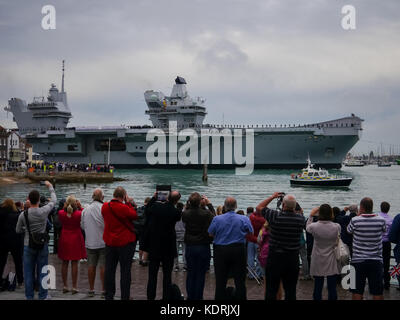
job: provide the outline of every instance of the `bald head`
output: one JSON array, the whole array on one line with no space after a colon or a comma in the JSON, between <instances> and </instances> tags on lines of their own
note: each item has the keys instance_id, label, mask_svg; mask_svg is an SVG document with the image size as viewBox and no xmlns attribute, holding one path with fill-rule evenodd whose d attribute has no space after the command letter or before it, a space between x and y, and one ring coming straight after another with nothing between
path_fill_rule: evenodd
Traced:
<instances>
[{"instance_id":1,"label":"bald head","mask_svg":"<svg viewBox=\"0 0 400 320\"><path fill-rule=\"evenodd\" d=\"M231 197L227 197L224 203L225 210L228 212L231 211L235 211L237 207L237 202L235 198Z\"/></svg>"},{"instance_id":2,"label":"bald head","mask_svg":"<svg viewBox=\"0 0 400 320\"><path fill-rule=\"evenodd\" d=\"M93 192L93 193L92 197L93 201L103 201L104 197L103 192L101 188L96 188Z\"/></svg>"},{"instance_id":3,"label":"bald head","mask_svg":"<svg viewBox=\"0 0 400 320\"><path fill-rule=\"evenodd\" d=\"M172 191L170 194L170 201L174 204L178 203L179 199L180 201L181 196L179 192L177 191Z\"/></svg>"},{"instance_id":4,"label":"bald head","mask_svg":"<svg viewBox=\"0 0 400 320\"><path fill-rule=\"evenodd\" d=\"M283 210L286 211L295 211L296 205L296 200L295 196L288 194L283 199Z\"/></svg>"}]
</instances>

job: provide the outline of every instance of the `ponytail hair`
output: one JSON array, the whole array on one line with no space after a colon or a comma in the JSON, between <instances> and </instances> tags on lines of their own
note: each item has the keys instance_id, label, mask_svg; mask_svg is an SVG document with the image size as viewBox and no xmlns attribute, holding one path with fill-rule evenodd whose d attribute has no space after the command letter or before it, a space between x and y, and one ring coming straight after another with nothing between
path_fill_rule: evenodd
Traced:
<instances>
[{"instance_id":1,"label":"ponytail hair","mask_svg":"<svg viewBox=\"0 0 400 320\"><path fill-rule=\"evenodd\" d=\"M70 203L67 208L67 212L68 214L72 214L74 211L73 207L72 207Z\"/></svg>"},{"instance_id":2,"label":"ponytail hair","mask_svg":"<svg viewBox=\"0 0 400 320\"><path fill-rule=\"evenodd\" d=\"M75 197L73 196L68 196L64 205L64 211L66 208L66 212L69 214L71 214L78 209L77 205L77 201Z\"/></svg>"}]
</instances>

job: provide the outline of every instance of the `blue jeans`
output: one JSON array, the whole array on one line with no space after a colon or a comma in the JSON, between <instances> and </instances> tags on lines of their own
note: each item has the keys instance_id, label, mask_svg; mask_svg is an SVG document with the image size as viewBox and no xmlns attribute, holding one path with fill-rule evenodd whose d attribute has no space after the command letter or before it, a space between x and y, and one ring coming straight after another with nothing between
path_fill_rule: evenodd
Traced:
<instances>
[{"instance_id":1,"label":"blue jeans","mask_svg":"<svg viewBox=\"0 0 400 320\"><path fill-rule=\"evenodd\" d=\"M48 246L49 245L45 244L44 248L40 250L35 250L28 247L30 246L24 246L23 264L24 266L25 292L26 299L30 300L34 299L35 274L35 270L36 266L39 276L39 299L42 300L47 298L48 290L43 288L42 283L43 278L48 274L40 272L44 266L48 265Z\"/></svg>"},{"instance_id":2,"label":"blue jeans","mask_svg":"<svg viewBox=\"0 0 400 320\"><path fill-rule=\"evenodd\" d=\"M336 288L337 282L337 275L330 275L332 276L327 276L328 296L328 300L337 300L337 292ZM322 300L322 293L325 277L319 276L315 276L314 279L314 288L313 299L316 300Z\"/></svg>"},{"instance_id":3,"label":"blue jeans","mask_svg":"<svg viewBox=\"0 0 400 320\"><path fill-rule=\"evenodd\" d=\"M258 253L257 251L258 247L258 243L248 242L247 249L247 263L248 265L254 272L258 277L262 277L263 275L263 271L259 263L258 258ZM254 277L250 274L249 273L249 278L253 278Z\"/></svg>"},{"instance_id":4,"label":"blue jeans","mask_svg":"<svg viewBox=\"0 0 400 320\"><path fill-rule=\"evenodd\" d=\"M185 254L186 255L187 271L186 287L187 295L187 300L203 300L203 294L205 282L205 276L208 269L211 257L210 245L206 244L207 245L186 245Z\"/></svg>"}]
</instances>

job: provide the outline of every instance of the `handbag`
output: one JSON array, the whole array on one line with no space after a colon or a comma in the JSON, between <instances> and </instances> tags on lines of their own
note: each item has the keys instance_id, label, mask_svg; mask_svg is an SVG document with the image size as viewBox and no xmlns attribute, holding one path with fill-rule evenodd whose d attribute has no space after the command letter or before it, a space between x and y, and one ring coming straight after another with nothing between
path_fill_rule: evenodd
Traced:
<instances>
[{"instance_id":1,"label":"handbag","mask_svg":"<svg viewBox=\"0 0 400 320\"><path fill-rule=\"evenodd\" d=\"M45 244L48 243L49 239L49 235L45 232L46 233L32 233L30 227L28 216L28 212L24 210L24 215L29 235L29 244L28 244L31 249L37 250L41 250L43 249Z\"/></svg>"},{"instance_id":2,"label":"handbag","mask_svg":"<svg viewBox=\"0 0 400 320\"><path fill-rule=\"evenodd\" d=\"M337 243L335 249L335 254L337 262L341 265L340 266L348 265L349 263L350 258L350 254L348 246L342 241L340 237L340 233L338 233Z\"/></svg>"}]
</instances>

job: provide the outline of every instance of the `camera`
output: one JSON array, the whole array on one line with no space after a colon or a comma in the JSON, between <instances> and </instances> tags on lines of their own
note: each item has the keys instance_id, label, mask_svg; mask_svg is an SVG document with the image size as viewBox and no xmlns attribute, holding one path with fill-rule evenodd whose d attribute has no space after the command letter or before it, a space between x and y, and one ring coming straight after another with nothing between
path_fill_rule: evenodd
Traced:
<instances>
[{"instance_id":1,"label":"camera","mask_svg":"<svg viewBox=\"0 0 400 320\"><path fill-rule=\"evenodd\" d=\"M280 210L281 210L281 206L283 201L283 199L285 195L285 193L284 192L280 192L279 195L277 202L277 209Z\"/></svg>"},{"instance_id":2,"label":"camera","mask_svg":"<svg viewBox=\"0 0 400 320\"><path fill-rule=\"evenodd\" d=\"M43 186L45 186L45 181L40 181L40 185Z\"/></svg>"}]
</instances>

